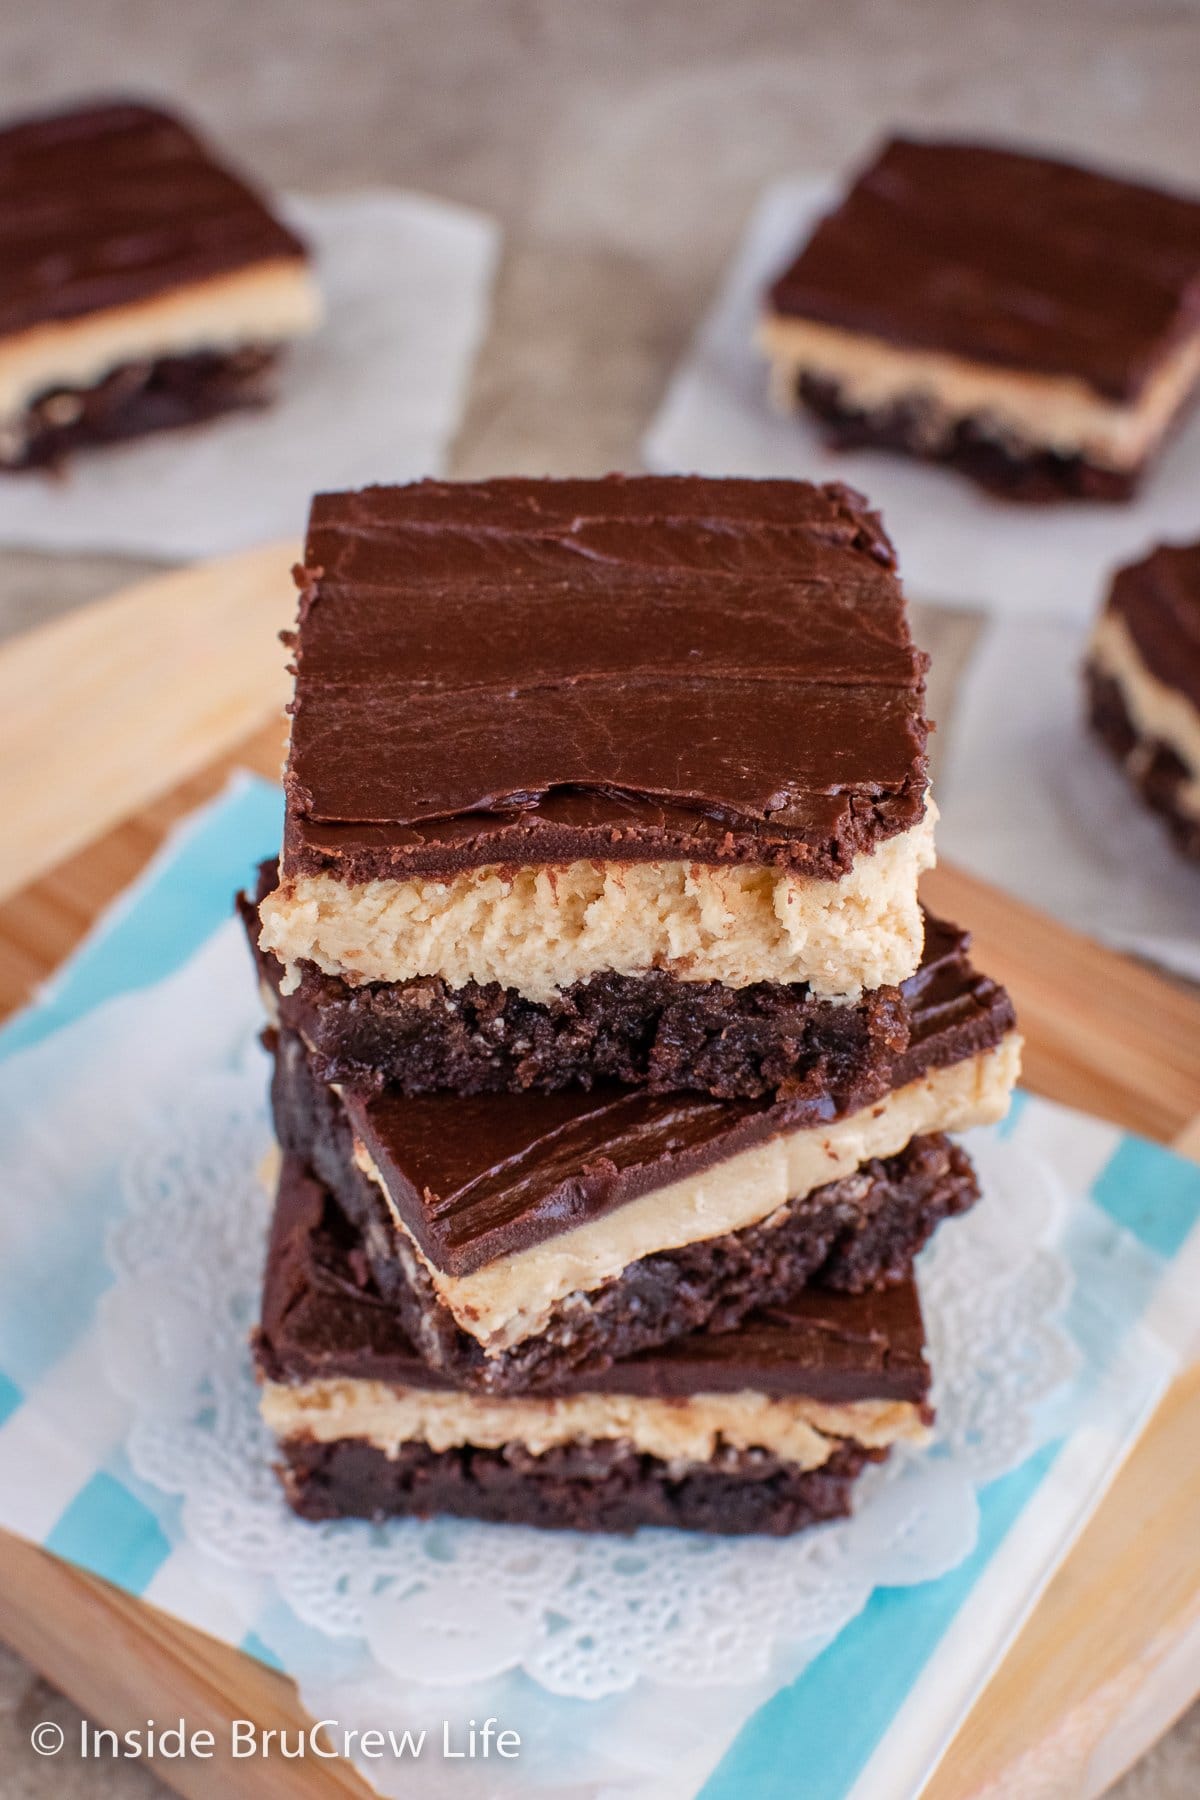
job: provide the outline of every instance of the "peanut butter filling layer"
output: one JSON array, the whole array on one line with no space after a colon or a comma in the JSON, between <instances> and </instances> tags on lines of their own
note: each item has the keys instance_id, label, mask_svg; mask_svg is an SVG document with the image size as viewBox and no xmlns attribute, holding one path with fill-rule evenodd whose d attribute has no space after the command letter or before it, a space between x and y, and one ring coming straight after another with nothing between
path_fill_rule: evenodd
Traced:
<instances>
[{"instance_id":1,"label":"peanut butter filling layer","mask_svg":"<svg viewBox=\"0 0 1200 1800\"><path fill-rule=\"evenodd\" d=\"M840 881L803 879L765 867L720 867L678 862L629 864L583 861L560 867L470 870L446 880L418 878L347 884L325 873L287 879L261 903L262 945L286 965L284 992L294 991L302 959L353 984L439 976L453 986L494 981L538 1003L602 971L631 975L662 968L683 979L745 987L758 982L808 983L819 996L857 999L863 990L903 981L915 971L921 956L923 923L916 896L918 876L933 864L934 807L930 801L919 824L859 857Z\"/></svg>"},{"instance_id":2,"label":"peanut butter filling layer","mask_svg":"<svg viewBox=\"0 0 1200 1800\"><path fill-rule=\"evenodd\" d=\"M395 1457L403 1445L419 1441L437 1453L469 1445L490 1450L516 1443L535 1456L562 1445L604 1441L628 1442L639 1452L671 1464L706 1464L721 1447L765 1450L804 1470L820 1468L845 1438L874 1449L902 1442L923 1443L929 1435L920 1407L900 1400L865 1400L836 1405L794 1396L769 1396L750 1391L727 1394L699 1394L683 1399L604 1394L494 1400L467 1394L391 1386L374 1380L334 1378L293 1385L268 1381L261 1394L262 1416L279 1439L327 1442L355 1439Z\"/></svg>"},{"instance_id":3,"label":"peanut butter filling layer","mask_svg":"<svg viewBox=\"0 0 1200 1800\"><path fill-rule=\"evenodd\" d=\"M771 360L774 398L783 410L798 409L797 378L808 375L836 383L845 407L868 414L914 400L927 410L931 448L963 418L993 423L998 440L1085 458L1116 471L1137 468L1149 456L1200 379L1200 330L1190 335L1164 357L1132 403L1109 400L1080 379L999 368L943 353L907 347L800 318L768 313L760 326L759 343Z\"/></svg>"},{"instance_id":4,"label":"peanut butter filling layer","mask_svg":"<svg viewBox=\"0 0 1200 1800\"><path fill-rule=\"evenodd\" d=\"M135 301L78 318L47 322L0 340L0 422L18 422L33 401L53 389L90 389L114 370L129 363L282 343L315 330L323 313L320 296L307 264L299 258L276 257L232 273L188 284L152 298Z\"/></svg>"}]
</instances>

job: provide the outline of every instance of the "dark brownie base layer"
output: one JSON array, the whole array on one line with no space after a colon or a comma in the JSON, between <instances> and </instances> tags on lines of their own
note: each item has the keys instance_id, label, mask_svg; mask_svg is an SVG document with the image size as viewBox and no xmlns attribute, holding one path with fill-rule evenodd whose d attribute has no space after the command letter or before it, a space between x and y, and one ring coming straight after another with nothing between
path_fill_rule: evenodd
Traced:
<instances>
[{"instance_id":1,"label":"dark brownie base layer","mask_svg":"<svg viewBox=\"0 0 1200 1800\"><path fill-rule=\"evenodd\" d=\"M76 450L193 424L229 411L262 406L270 402L278 351L270 347L248 347L229 352L210 352L125 364L88 389L57 389L38 397L18 424L7 433L0 430L0 468L16 470L59 463Z\"/></svg>"},{"instance_id":2,"label":"dark brownie base layer","mask_svg":"<svg viewBox=\"0 0 1200 1800\"><path fill-rule=\"evenodd\" d=\"M571 987L543 1005L495 983L454 988L438 977L354 987L305 963L299 988L290 995L279 994L280 964L257 950L258 911L244 896L238 903L262 980L275 991L281 1020L310 1044L322 1079L373 1092L389 1082L408 1095L447 1091L462 1095L533 1090L551 1092L608 1080L657 1092L694 1091L725 1099L828 1093L838 1110L863 1104L887 1088L887 1068L909 1043L908 1013L898 988L877 989L852 1007L813 998L806 985L761 984L737 990L715 982L686 982L660 971L634 977L605 973ZM277 866L266 863L260 874L258 901L276 886Z\"/></svg>"},{"instance_id":3,"label":"dark brownie base layer","mask_svg":"<svg viewBox=\"0 0 1200 1800\"><path fill-rule=\"evenodd\" d=\"M1159 742L1140 737L1128 713L1118 682L1090 665L1084 668L1089 724L1123 768L1146 805L1164 820L1176 845L1185 856L1200 862L1200 821L1184 812L1178 801L1179 791L1193 776L1174 750Z\"/></svg>"},{"instance_id":4,"label":"dark brownie base layer","mask_svg":"<svg viewBox=\"0 0 1200 1800\"><path fill-rule=\"evenodd\" d=\"M761 1451L724 1451L714 1462L681 1471L621 1444L599 1443L557 1448L536 1456L515 1445L500 1450L458 1449L438 1453L423 1445L404 1446L394 1458L368 1444L349 1439L327 1444L285 1443L280 1475L294 1511L313 1521L344 1517L430 1516L439 1514L544 1527L628 1532L650 1524L737 1536L755 1533L783 1536L848 1513L853 1482L866 1462L883 1457L854 1443L842 1444L822 1468L806 1473Z\"/></svg>"},{"instance_id":5,"label":"dark brownie base layer","mask_svg":"<svg viewBox=\"0 0 1200 1800\"><path fill-rule=\"evenodd\" d=\"M822 423L824 437L835 449L891 449L922 460L947 464L988 491L1022 502L1050 502L1067 498L1113 502L1127 500L1135 493L1143 471L1141 466L1124 472L1101 467L1078 455L1063 455L1041 450L1024 451L1005 447L988 430L986 420L960 419L947 436L940 419L933 422L921 403L907 402L869 413L846 406L836 382L806 375L798 380L797 393L803 405Z\"/></svg>"},{"instance_id":6,"label":"dark brownie base layer","mask_svg":"<svg viewBox=\"0 0 1200 1800\"><path fill-rule=\"evenodd\" d=\"M614 1361L696 1331L733 1331L753 1308L783 1303L811 1281L856 1293L905 1279L913 1258L943 1219L968 1209L979 1193L966 1153L941 1135L914 1139L898 1157L868 1162L848 1178L827 1184L755 1227L641 1259L604 1287L564 1299L541 1334L489 1358L439 1298L427 1270L395 1225L379 1187L354 1163L351 1127L334 1093L317 1079L299 1040L286 1032L277 1039L272 1099L277 1134L283 1150L304 1160L332 1192L358 1232L371 1277L427 1363L464 1387L499 1394L549 1389L575 1371L609 1368Z\"/></svg>"}]
</instances>

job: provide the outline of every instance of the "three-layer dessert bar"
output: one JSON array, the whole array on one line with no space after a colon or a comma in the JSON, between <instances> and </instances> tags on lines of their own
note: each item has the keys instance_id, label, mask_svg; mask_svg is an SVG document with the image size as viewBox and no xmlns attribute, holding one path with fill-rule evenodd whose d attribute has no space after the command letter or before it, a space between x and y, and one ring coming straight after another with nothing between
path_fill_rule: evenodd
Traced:
<instances>
[{"instance_id":1,"label":"three-layer dessert bar","mask_svg":"<svg viewBox=\"0 0 1200 1800\"><path fill-rule=\"evenodd\" d=\"M541 1394L498 1399L461 1391L419 1358L394 1313L363 1275L355 1234L328 1192L285 1156L267 1268L257 1352L264 1415L280 1444L284 1485L294 1509L309 1519L444 1514L537 1525L623 1531L654 1524L723 1533L788 1533L846 1513L859 1471L900 1444L921 1444L928 1434L930 1377L919 1304L912 1282L860 1297L811 1292L786 1307L761 1309L732 1334L694 1336Z\"/></svg>"},{"instance_id":2,"label":"three-layer dessert bar","mask_svg":"<svg viewBox=\"0 0 1200 1800\"><path fill-rule=\"evenodd\" d=\"M540 1009L596 1000L596 982L650 978L646 1004L659 1007L664 984L716 983L743 994L761 984L804 984L817 997L850 998L903 981L917 967L922 941L916 877L932 860L933 809L927 793L924 657L911 640L892 549L879 521L850 490L797 483L613 477L606 480L433 483L316 497L301 581L284 845L278 887L261 901L262 944L283 962L287 992L320 975L351 988L419 982L415 1005L440 1004L441 993L496 988Z\"/></svg>"},{"instance_id":3,"label":"three-layer dessert bar","mask_svg":"<svg viewBox=\"0 0 1200 1800\"><path fill-rule=\"evenodd\" d=\"M1145 802L1165 820L1176 843L1186 855L1200 860L1200 545L1160 546L1144 559L1118 571L1091 639L1084 668L1091 726L1122 765Z\"/></svg>"},{"instance_id":4,"label":"three-layer dessert bar","mask_svg":"<svg viewBox=\"0 0 1200 1800\"><path fill-rule=\"evenodd\" d=\"M913 1257L939 1222L971 1205L978 1194L968 1160L940 1134L1002 1117L1016 1074L1020 1047L1007 994L969 965L963 934L931 921L923 967L902 991L910 1020L910 1044L886 1069L885 1090L864 1103L841 1101L819 1084L785 1098L720 1102L702 1094L657 1095L607 1084L552 1093L405 1096L390 1088L364 1094L323 1083L302 1037L285 1029L275 1040L274 1114L279 1142L326 1183L358 1231L373 1278L426 1362L464 1385L500 1394L551 1385L575 1369L595 1368L697 1329L729 1329L757 1304L786 1300L810 1281L859 1290L907 1275Z\"/></svg>"},{"instance_id":5,"label":"three-layer dessert bar","mask_svg":"<svg viewBox=\"0 0 1200 1800\"><path fill-rule=\"evenodd\" d=\"M0 467L18 468L56 461L77 448L195 421L269 399L279 349L316 326L322 311L305 246L242 179L224 166L192 131L170 114L143 104L113 101L15 123L0 132Z\"/></svg>"},{"instance_id":6,"label":"three-layer dessert bar","mask_svg":"<svg viewBox=\"0 0 1200 1800\"><path fill-rule=\"evenodd\" d=\"M1200 200L1043 156L960 141L923 142L898 138L886 144L771 287L760 332L780 405L810 409L836 445L882 447L948 463L984 485L1016 498L1088 497L1109 500L1128 497L1200 384Z\"/></svg>"}]
</instances>

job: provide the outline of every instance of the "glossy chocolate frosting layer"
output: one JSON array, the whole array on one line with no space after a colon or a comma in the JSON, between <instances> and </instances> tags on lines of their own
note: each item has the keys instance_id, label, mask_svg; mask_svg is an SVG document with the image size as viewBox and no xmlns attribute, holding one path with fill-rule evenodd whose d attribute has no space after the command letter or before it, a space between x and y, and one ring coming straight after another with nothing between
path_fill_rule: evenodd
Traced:
<instances>
[{"instance_id":1,"label":"glossy chocolate frosting layer","mask_svg":"<svg viewBox=\"0 0 1200 1800\"><path fill-rule=\"evenodd\" d=\"M779 1394L798 1394L833 1404L873 1398L925 1402L930 1380L919 1301L913 1281L857 1296L809 1289L792 1302L753 1314L735 1332L697 1333L601 1370L565 1378L551 1392L602 1392L670 1396L750 1390ZM285 1156L268 1257L256 1354L260 1370L269 1380L296 1381L343 1376L446 1391L455 1384L423 1364L400 1327L394 1309L384 1304L372 1288L354 1232L331 1198L295 1158Z\"/></svg>"},{"instance_id":2,"label":"glossy chocolate frosting layer","mask_svg":"<svg viewBox=\"0 0 1200 1800\"><path fill-rule=\"evenodd\" d=\"M1146 558L1116 572L1107 607L1122 618L1145 667L1159 682L1182 693L1200 710L1200 542L1188 545L1160 545Z\"/></svg>"},{"instance_id":3,"label":"glossy chocolate frosting layer","mask_svg":"<svg viewBox=\"0 0 1200 1800\"><path fill-rule=\"evenodd\" d=\"M346 1091L341 1100L356 1137L365 1145L407 1229L434 1267L460 1276L602 1216L649 1192L695 1175L780 1133L829 1123L854 1107L839 1107L826 1085L779 1099L720 1101L696 1093L654 1094L598 1082L592 1089L542 1093L405 1096L390 1088L373 1097ZM911 1018L909 1046L890 1063L885 1087L898 1089L932 1069L955 1064L997 1044L1015 1022L1006 992L970 966L967 934L929 918L922 968L902 989Z\"/></svg>"},{"instance_id":4,"label":"glossy chocolate frosting layer","mask_svg":"<svg viewBox=\"0 0 1200 1800\"><path fill-rule=\"evenodd\" d=\"M829 878L844 873L855 856L920 821L926 800L924 656L913 647L891 547L878 520L849 489L793 482L611 477L593 481L504 480L460 485L430 482L315 498L301 584L283 877L329 869L350 881L589 858L771 864Z\"/></svg>"},{"instance_id":5,"label":"glossy chocolate frosting layer","mask_svg":"<svg viewBox=\"0 0 1200 1800\"><path fill-rule=\"evenodd\" d=\"M302 259L306 249L244 181L217 162L204 143L172 115L141 103L114 101L24 120L0 131L0 335L7 336L47 322L67 320L145 299L184 284L239 270L268 259Z\"/></svg>"},{"instance_id":6,"label":"glossy chocolate frosting layer","mask_svg":"<svg viewBox=\"0 0 1200 1800\"><path fill-rule=\"evenodd\" d=\"M769 292L771 309L893 342L1036 373L1077 378L1102 395L1124 402L1136 398L1158 359L1182 335L1200 326L1200 200L1047 158L968 142L921 142L898 138L887 144Z\"/></svg>"}]
</instances>

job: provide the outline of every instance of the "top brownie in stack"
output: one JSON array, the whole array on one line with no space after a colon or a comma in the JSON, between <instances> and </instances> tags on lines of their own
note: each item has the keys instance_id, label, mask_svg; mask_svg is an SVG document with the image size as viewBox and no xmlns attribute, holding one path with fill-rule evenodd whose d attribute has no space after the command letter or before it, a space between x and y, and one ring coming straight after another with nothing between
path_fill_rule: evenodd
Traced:
<instances>
[{"instance_id":1,"label":"top brownie in stack","mask_svg":"<svg viewBox=\"0 0 1200 1800\"><path fill-rule=\"evenodd\" d=\"M600 481L504 480L318 496L303 565L284 848L277 885L261 897L262 946L283 964L282 1020L304 1034L327 1081L468 1092L585 1084L595 1078L747 1098L834 1078L864 1095L906 1045L907 1017L896 987L917 969L923 940L916 879L932 860L933 809L927 795L924 658L911 641L891 543L860 497L838 485L618 477Z\"/></svg>"}]
</instances>

